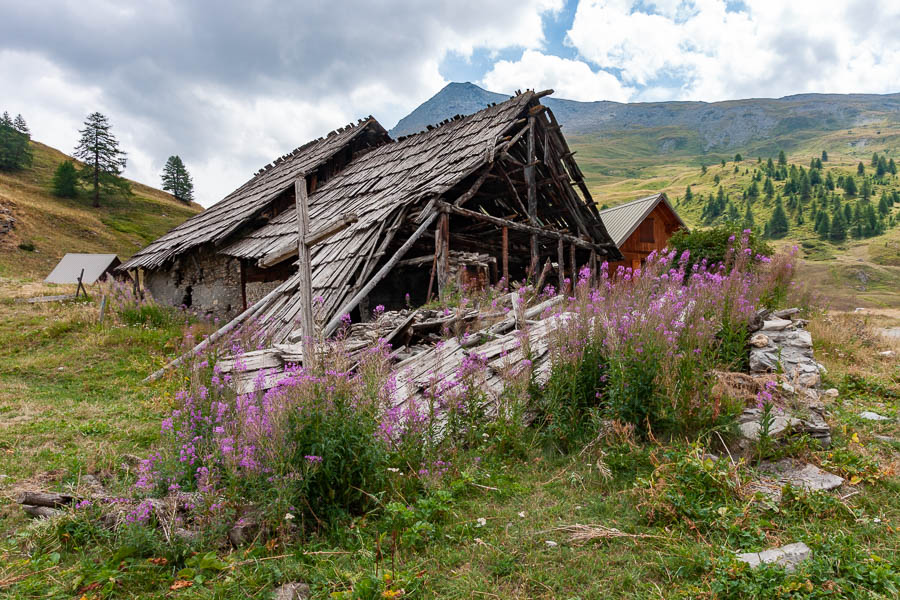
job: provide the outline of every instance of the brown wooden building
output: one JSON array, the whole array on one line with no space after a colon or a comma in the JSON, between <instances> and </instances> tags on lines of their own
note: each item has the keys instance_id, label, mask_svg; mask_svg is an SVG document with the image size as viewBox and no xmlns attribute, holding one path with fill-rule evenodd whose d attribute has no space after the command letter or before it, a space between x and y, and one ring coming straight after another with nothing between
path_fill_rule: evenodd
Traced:
<instances>
[{"instance_id":1,"label":"brown wooden building","mask_svg":"<svg viewBox=\"0 0 900 600\"><path fill-rule=\"evenodd\" d=\"M651 252L665 249L670 237L676 231L687 227L675 211L664 193L660 193L600 211L600 216L609 234L624 257L623 261L609 263L610 272L620 265L637 269Z\"/></svg>"}]
</instances>

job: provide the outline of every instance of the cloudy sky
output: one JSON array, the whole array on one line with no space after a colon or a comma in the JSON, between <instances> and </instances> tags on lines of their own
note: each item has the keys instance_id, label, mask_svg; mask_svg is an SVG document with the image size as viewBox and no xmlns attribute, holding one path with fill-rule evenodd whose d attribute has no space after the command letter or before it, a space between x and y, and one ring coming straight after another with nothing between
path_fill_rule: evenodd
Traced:
<instances>
[{"instance_id":1,"label":"cloudy sky","mask_svg":"<svg viewBox=\"0 0 900 600\"><path fill-rule=\"evenodd\" d=\"M129 158L126 176L156 186L166 157L179 153L194 176L197 199L207 206L233 190L269 160L344 124L372 113L388 128L451 81L471 81L493 91L554 88L558 97L589 101L719 100L750 97L775 97L804 92L900 93L900 3L895 0L742 0L449 0L209 1L0 0L0 110L24 114L36 139L71 153L83 118L95 109L107 114Z\"/></svg>"}]
</instances>

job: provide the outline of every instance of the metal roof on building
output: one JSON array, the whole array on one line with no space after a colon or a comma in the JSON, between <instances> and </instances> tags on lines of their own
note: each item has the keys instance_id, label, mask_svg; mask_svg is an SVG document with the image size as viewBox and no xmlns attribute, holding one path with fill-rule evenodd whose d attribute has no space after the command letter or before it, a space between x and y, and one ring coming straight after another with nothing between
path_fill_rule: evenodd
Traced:
<instances>
[{"instance_id":1,"label":"metal roof on building","mask_svg":"<svg viewBox=\"0 0 900 600\"><path fill-rule=\"evenodd\" d=\"M602 209L599 213L605 227L617 247L621 246L660 202L664 202L676 217L682 227L688 228L669 202L664 193L659 193L606 209Z\"/></svg>"},{"instance_id":2,"label":"metal roof on building","mask_svg":"<svg viewBox=\"0 0 900 600\"><path fill-rule=\"evenodd\" d=\"M93 283L120 264L120 261L116 254L67 253L54 268L44 281L45 283L66 284L72 284L77 283L80 273L84 270L82 281L83 285Z\"/></svg>"}]
</instances>

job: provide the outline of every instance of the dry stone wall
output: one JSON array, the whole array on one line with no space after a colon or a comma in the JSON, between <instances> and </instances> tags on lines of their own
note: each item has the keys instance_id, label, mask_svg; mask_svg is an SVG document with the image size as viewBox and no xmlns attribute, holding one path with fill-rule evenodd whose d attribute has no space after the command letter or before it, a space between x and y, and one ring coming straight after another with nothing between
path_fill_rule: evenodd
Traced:
<instances>
[{"instance_id":1,"label":"dry stone wall","mask_svg":"<svg viewBox=\"0 0 900 600\"><path fill-rule=\"evenodd\" d=\"M222 318L232 317L241 312L243 306L241 292L240 265L238 260L215 253L210 249L203 247L180 257L169 268L146 272L144 282L145 288L157 302L178 306L186 306L196 312Z\"/></svg>"}]
</instances>

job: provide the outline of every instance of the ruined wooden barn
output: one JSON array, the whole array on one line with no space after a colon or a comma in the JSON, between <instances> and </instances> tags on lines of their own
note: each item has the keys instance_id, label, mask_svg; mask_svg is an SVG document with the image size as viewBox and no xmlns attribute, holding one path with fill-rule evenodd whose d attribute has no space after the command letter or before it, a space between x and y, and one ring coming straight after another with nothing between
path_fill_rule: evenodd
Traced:
<instances>
[{"instance_id":1,"label":"ruined wooden barn","mask_svg":"<svg viewBox=\"0 0 900 600\"><path fill-rule=\"evenodd\" d=\"M675 210L664 193L659 193L610 208L601 210L599 214L608 232L623 256L623 261L610 262L609 268L614 271L619 265L638 269L650 253L663 250L674 232L687 227Z\"/></svg>"},{"instance_id":2,"label":"ruined wooden barn","mask_svg":"<svg viewBox=\"0 0 900 600\"><path fill-rule=\"evenodd\" d=\"M259 170L252 178L222 200L176 227L138 252L119 267L119 271L142 271L144 287L157 301L173 305L184 305L196 311L223 317L235 316L261 298L292 274L291 264L285 263L268 269L257 266L256 261L242 260L221 252L222 248L258 228L294 205L294 183L298 177L305 176L310 193L337 174L361 154L391 140L384 128L372 116L333 132L326 137L311 141Z\"/></svg>"},{"instance_id":3,"label":"ruined wooden barn","mask_svg":"<svg viewBox=\"0 0 900 600\"><path fill-rule=\"evenodd\" d=\"M539 100L545 93L525 92L469 116L452 118L419 134L374 145L359 153L333 176L323 181L313 172L294 169L282 179L285 185L297 179L296 194L286 187L284 208L256 230L246 230L215 247L215 254L235 260L247 271L291 274L235 320L260 319L275 342L288 340L296 328L304 302L304 269L297 269L298 248L308 248L314 310L326 333L332 333L344 313L358 319L377 304L396 309L407 304L418 305L456 285L484 285L538 274L547 259L555 264L553 278L573 277L580 267L601 259L616 260L621 256L605 228L555 117ZM140 255L167 254L168 243L162 238L123 266L147 268ZM308 232L300 245L297 205L308 204Z\"/></svg>"}]
</instances>

